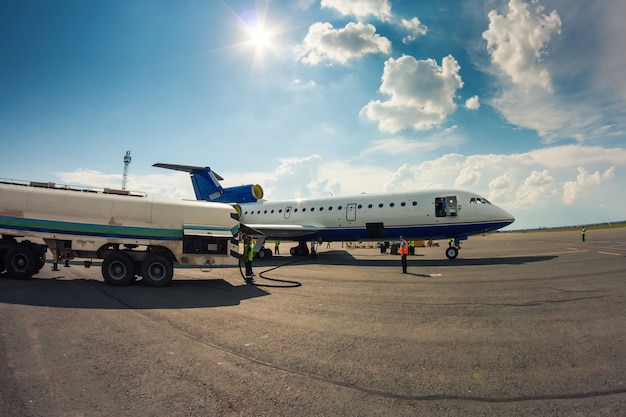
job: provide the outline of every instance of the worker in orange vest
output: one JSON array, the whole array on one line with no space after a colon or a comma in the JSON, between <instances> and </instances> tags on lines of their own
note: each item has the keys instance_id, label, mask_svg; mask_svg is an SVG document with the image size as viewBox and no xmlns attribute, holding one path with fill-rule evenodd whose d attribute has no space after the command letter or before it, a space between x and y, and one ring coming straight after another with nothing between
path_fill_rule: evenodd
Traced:
<instances>
[{"instance_id":1,"label":"worker in orange vest","mask_svg":"<svg viewBox=\"0 0 626 417\"><path fill-rule=\"evenodd\" d=\"M402 264L402 273L405 274L407 273L407 263L408 247L409 247L408 243L404 238L404 236L400 236L400 252Z\"/></svg>"}]
</instances>

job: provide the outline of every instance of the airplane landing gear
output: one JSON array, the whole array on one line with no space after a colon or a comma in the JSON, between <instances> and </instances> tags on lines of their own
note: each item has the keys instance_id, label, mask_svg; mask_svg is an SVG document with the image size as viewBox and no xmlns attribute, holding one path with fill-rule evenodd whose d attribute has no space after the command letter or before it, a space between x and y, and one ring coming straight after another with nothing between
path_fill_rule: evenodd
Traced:
<instances>
[{"instance_id":1,"label":"airplane landing gear","mask_svg":"<svg viewBox=\"0 0 626 417\"><path fill-rule=\"evenodd\" d=\"M301 241L297 246L290 248L290 255L295 256L305 256L309 254L309 249L306 241Z\"/></svg>"},{"instance_id":2,"label":"airplane landing gear","mask_svg":"<svg viewBox=\"0 0 626 417\"><path fill-rule=\"evenodd\" d=\"M454 241L449 240L449 245L445 253L447 258L450 259L455 259L458 255L459 251L461 248L461 238L455 238Z\"/></svg>"},{"instance_id":3,"label":"airplane landing gear","mask_svg":"<svg viewBox=\"0 0 626 417\"><path fill-rule=\"evenodd\" d=\"M458 255L458 248L457 248L453 246L446 248L446 252L445 252L448 259L455 259Z\"/></svg>"}]
</instances>

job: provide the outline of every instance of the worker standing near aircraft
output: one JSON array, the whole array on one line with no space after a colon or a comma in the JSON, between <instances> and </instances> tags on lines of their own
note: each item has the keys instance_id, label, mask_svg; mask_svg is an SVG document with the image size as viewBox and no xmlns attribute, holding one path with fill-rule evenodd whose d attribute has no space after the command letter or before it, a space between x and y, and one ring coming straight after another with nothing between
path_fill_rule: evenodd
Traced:
<instances>
[{"instance_id":1,"label":"worker standing near aircraft","mask_svg":"<svg viewBox=\"0 0 626 417\"><path fill-rule=\"evenodd\" d=\"M408 247L409 247L408 243L404 238L404 236L400 236L400 251L402 266L402 273L405 274L407 273L407 263Z\"/></svg>"},{"instance_id":2,"label":"worker standing near aircraft","mask_svg":"<svg viewBox=\"0 0 626 417\"><path fill-rule=\"evenodd\" d=\"M582 239L583 243L585 241L586 233L586 227L583 226L581 232Z\"/></svg>"},{"instance_id":3,"label":"worker standing near aircraft","mask_svg":"<svg viewBox=\"0 0 626 417\"><path fill-rule=\"evenodd\" d=\"M244 242L244 251L243 256L245 263L245 269L246 271L245 280L247 284L253 284L253 276L252 263L254 255L253 248L252 239L250 235L246 235Z\"/></svg>"},{"instance_id":4,"label":"worker standing near aircraft","mask_svg":"<svg viewBox=\"0 0 626 417\"><path fill-rule=\"evenodd\" d=\"M413 240L412 239L409 243L409 255L414 255L415 253L415 241Z\"/></svg>"},{"instance_id":5,"label":"worker standing near aircraft","mask_svg":"<svg viewBox=\"0 0 626 417\"><path fill-rule=\"evenodd\" d=\"M279 254L279 251L280 241L278 240L275 241L274 254Z\"/></svg>"}]
</instances>

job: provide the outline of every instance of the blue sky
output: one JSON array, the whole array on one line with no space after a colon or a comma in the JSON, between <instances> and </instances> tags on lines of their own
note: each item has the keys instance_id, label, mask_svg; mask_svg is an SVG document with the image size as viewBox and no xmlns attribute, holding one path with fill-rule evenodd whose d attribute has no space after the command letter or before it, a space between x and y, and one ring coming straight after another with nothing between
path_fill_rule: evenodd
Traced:
<instances>
[{"instance_id":1,"label":"blue sky","mask_svg":"<svg viewBox=\"0 0 626 417\"><path fill-rule=\"evenodd\" d=\"M188 175L151 167L156 162L209 166L225 178L224 186L259 183L270 200L433 188L458 188L478 192L517 216L511 228L546 227L625 220L626 192L626 47L626 3L611 1L554 0L466 1L333 0L259 1L60 0L56 1L0 1L0 177L121 188L124 153L132 151L127 188L162 198L193 198Z\"/></svg>"}]
</instances>

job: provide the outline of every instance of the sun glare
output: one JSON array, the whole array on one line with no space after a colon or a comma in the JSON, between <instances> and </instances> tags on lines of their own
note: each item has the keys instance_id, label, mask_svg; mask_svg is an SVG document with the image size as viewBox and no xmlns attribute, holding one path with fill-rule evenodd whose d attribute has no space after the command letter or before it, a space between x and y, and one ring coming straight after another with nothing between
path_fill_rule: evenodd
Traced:
<instances>
[{"instance_id":1,"label":"sun glare","mask_svg":"<svg viewBox=\"0 0 626 417\"><path fill-rule=\"evenodd\" d=\"M249 28L248 34L250 39L248 41L250 45L258 49L263 49L271 47L271 39L272 37L268 30L264 28L260 23L257 26Z\"/></svg>"}]
</instances>

